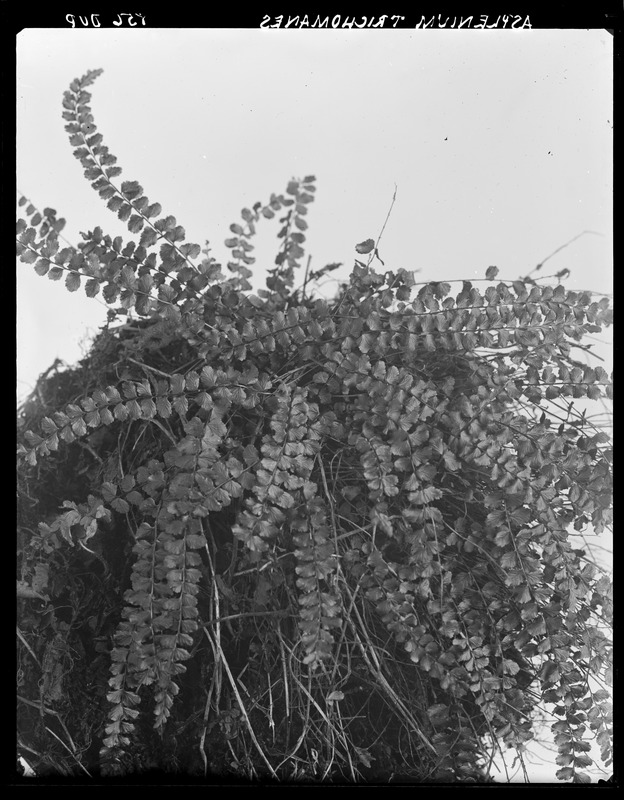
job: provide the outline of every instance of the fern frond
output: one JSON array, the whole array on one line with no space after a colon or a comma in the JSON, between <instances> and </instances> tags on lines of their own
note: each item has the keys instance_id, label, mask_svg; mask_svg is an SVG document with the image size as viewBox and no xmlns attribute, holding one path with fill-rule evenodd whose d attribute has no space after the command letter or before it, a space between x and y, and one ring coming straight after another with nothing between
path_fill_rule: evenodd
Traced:
<instances>
[{"instance_id":1,"label":"fern frond","mask_svg":"<svg viewBox=\"0 0 624 800\"><path fill-rule=\"evenodd\" d=\"M171 214L152 222L152 218L160 216L162 209L159 203L150 203L138 181L123 181L119 188L113 184L112 179L119 176L123 170L116 165L117 159L103 143L103 137L97 130L89 104L92 95L85 90L104 70L95 70L87 73L80 79L72 83L69 90L65 92L63 102L63 118L69 121L64 127L70 135L70 144L75 147L74 156L81 162L87 179L113 212L126 223L131 233L136 234L143 230L139 244L147 250L164 239L160 252L163 265L170 271L177 271L186 265L196 270L192 260L200 254L200 246L195 244L177 245L185 240L185 231Z\"/></svg>"},{"instance_id":2,"label":"fern frond","mask_svg":"<svg viewBox=\"0 0 624 800\"><path fill-rule=\"evenodd\" d=\"M166 751L167 736L183 736L185 707L201 721L201 758L207 771L206 736L241 770L255 750L269 776L298 776L301 765L354 779L383 757L392 775L407 741L412 762L402 772L423 779L474 781L484 774L488 741L525 747L539 701L552 703L560 778L584 782L588 723L607 762L611 757L611 714L606 691L595 689L588 676L611 681L611 587L572 538L607 528L613 519L610 437L572 401L611 399L610 375L575 358L577 349L614 320L608 299L528 280L495 282L498 268L489 267L481 290L470 281L417 283L404 269L378 271L357 261L347 282L329 302L293 290L294 274L304 255L307 207L314 197L315 178L291 179L284 194L242 210L242 222L230 225L228 279L207 249L185 241L185 230L133 181L115 182L122 173L95 126L86 90L101 73L95 69L72 83L63 100L67 132L89 182L137 240L125 242L95 227L76 246L59 246L64 220L20 197L16 252L40 274L103 297L114 316L136 312L140 318L101 333L81 372L87 387L76 389L72 374L53 399L40 397L21 413L17 470L24 509L20 600L61 596L53 568L104 562L105 612L74 609L71 621L25 631L26 663L37 662L38 635L50 661L47 629L61 631L85 631L99 625L99 653L112 641L110 670L101 681L110 707L101 752L103 770L123 772L136 767L142 748ZM249 293L256 225L278 215L280 248L264 289ZM201 658L206 697L191 696ZM80 486L58 480L63 468L80 477ZM154 716L147 726L141 704L147 700ZM382 725L391 755L376 741ZM371 252L368 239L355 252Z\"/></svg>"},{"instance_id":3,"label":"fern frond","mask_svg":"<svg viewBox=\"0 0 624 800\"><path fill-rule=\"evenodd\" d=\"M332 531L327 523L326 510L320 498L315 496L307 505L308 518L299 518L293 525L293 539L295 546L297 585L299 592L301 641L305 652L303 663L314 669L323 662L332 659L334 652L334 631L341 627L342 603L336 587L337 556L335 552Z\"/></svg>"},{"instance_id":4,"label":"fern frond","mask_svg":"<svg viewBox=\"0 0 624 800\"><path fill-rule=\"evenodd\" d=\"M18 446L18 453L32 465L37 464L37 457L44 456L58 449L60 440L69 443L85 436L91 431L115 421L151 420L157 417L167 419L175 413L182 418L186 416L190 400L206 412L216 406L226 411L232 403L253 407L257 400L254 396L259 380L258 373L250 370L245 374L229 368L227 372L204 367L201 373L190 371L184 376L175 373L169 380L160 380L151 384L147 379L124 381L120 387L109 386L82 399L79 404L73 403L49 417L43 418L40 424L41 434L31 431L24 432L24 438L29 447L23 444Z\"/></svg>"}]
</instances>

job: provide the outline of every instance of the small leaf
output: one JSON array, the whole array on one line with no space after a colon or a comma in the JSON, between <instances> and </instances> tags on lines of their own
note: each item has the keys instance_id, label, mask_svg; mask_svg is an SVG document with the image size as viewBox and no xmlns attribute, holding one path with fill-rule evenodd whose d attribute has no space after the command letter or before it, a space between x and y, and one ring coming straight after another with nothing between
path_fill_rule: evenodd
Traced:
<instances>
[{"instance_id":1,"label":"small leaf","mask_svg":"<svg viewBox=\"0 0 624 800\"><path fill-rule=\"evenodd\" d=\"M81 283L79 273L73 271L68 273L65 282L67 289L71 292L77 291L80 287Z\"/></svg>"},{"instance_id":2,"label":"small leaf","mask_svg":"<svg viewBox=\"0 0 624 800\"><path fill-rule=\"evenodd\" d=\"M103 498L105 502L109 502L116 496L117 490L117 486L108 481L103 483L100 489Z\"/></svg>"},{"instance_id":3,"label":"small leaf","mask_svg":"<svg viewBox=\"0 0 624 800\"><path fill-rule=\"evenodd\" d=\"M138 183L137 181L124 181L121 185L121 193L129 200L134 199L143 193L143 189Z\"/></svg>"},{"instance_id":4,"label":"small leaf","mask_svg":"<svg viewBox=\"0 0 624 800\"><path fill-rule=\"evenodd\" d=\"M499 271L498 267L494 266L489 266L486 271L486 279L489 280L494 280L498 274L500 272Z\"/></svg>"},{"instance_id":5,"label":"small leaf","mask_svg":"<svg viewBox=\"0 0 624 800\"><path fill-rule=\"evenodd\" d=\"M156 231L152 228L144 228L138 243L143 247L152 247L152 245L155 245L158 240L158 231Z\"/></svg>"},{"instance_id":6,"label":"small leaf","mask_svg":"<svg viewBox=\"0 0 624 800\"><path fill-rule=\"evenodd\" d=\"M162 206L158 203L153 203L145 209L144 213L146 217L151 218L160 215L162 211Z\"/></svg>"},{"instance_id":7,"label":"small leaf","mask_svg":"<svg viewBox=\"0 0 624 800\"><path fill-rule=\"evenodd\" d=\"M20 254L20 260L25 263L34 263L37 261L38 255L36 251L32 250L27 250Z\"/></svg>"},{"instance_id":8,"label":"small leaf","mask_svg":"<svg viewBox=\"0 0 624 800\"><path fill-rule=\"evenodd\" d=\"M129 219L131 212L132 208L128 203L123 203L120 207L118 212L118 216L121 221L125 222Z\"/></svg>"},{"instance_id":9,"label":"small leaf","mask_svg":"<svg viewBox=\"0 0 624 800\"><path fill-rule=\"evenodd\" d=\"M42 276L46 275L50 267L50 260L43 258L38 260L35 264L34 268L36 273Z\"/></svg>"},{"instance_id":10,"label":"small leaf","mask_svg":"<svg viewBox=\"0 0 624 800\"><path fill-rule=\"evenodd\" d=\"M371 252L375 246L374 239L368 239L356 245L355 248L356 252L360 254L366 254Z\"/></svg>"},{"instance_id":11,"label":"small leaf","mask_svg":"<svg viewBox=\"0 0 624 800\"><path fill-rule=\"evenodd\" d=\"M130 218L128 222L128 227L131 232L135 234L139 232L143 228L144 222L143 218L137 214L133 214Z\"/></svg>"},{"instance_id":12,"label":"small leaf","mask_svg":"<svg viewBox=\"0 0 624 800\"><path fill-rule=\"evenodd\" d=\"M130 506L128 502L121 498L114 498L110 503L112 509L120 513L126 513L130 510Z\"/></svg>"},{"instance_id":13,"label":"small leaf","mask_svg":"<svg viewBox=\"0 0 624 800\"><path fill-rule=\"evenodd\" d=\"M123 199L119 196L114 196L108 201L107 206L109 209L115 212L119 211L123 203Z\"/></svg>"}]
</instances>

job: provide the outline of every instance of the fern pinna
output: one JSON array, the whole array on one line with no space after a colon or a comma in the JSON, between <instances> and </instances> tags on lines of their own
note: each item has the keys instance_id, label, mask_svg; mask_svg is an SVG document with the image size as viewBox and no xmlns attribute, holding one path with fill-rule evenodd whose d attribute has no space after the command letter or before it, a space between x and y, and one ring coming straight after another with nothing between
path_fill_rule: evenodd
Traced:
<instances>
[{"instance_id":1,"label":"fern pinna","mask_svg":"<svg viewBox=\"0 0 624 800\"><path fill-rule=\"evenodd\" d=\"M296 285L315 177L289 181L286 192L243 211L225 243L232 253L225 269L133 181L115 182L121 172L93 123L87 88L102 72L94 69L72 83L63 100L66 129L89 183L138 240L125 242L95 227L77 247L59 245L64 220L21 197L16 252L38 272L109 303L109 321L78 368L48 377L23 408L19 422L20 557L18 593L25 612L20 638L23 692L39 684L40 656L69 651L85 640L83 656L57 670L55 685L23 702L75 722L70 757L26 715L21 736L32 752L44 750L39 768L119 773L150 769L293 779L392 777L423 781L489 781L491 761L508 746L524 752L541 702L552 710L560 778L587 782L591 733L610 764L610 584L573 537L604 530L611 522L611 449L608 436L573 404L612 397L608 374L581 359L585 337L612 323L608 300L526 279L496 282L497 268L487 269L482 290L467 280L454 295L448 282L415 283L412 272L373 269L373 240L356 248L372 254L367 264L357 260L347 282L330 301ZM281 246L263 290L251 294L252 241L259 221L279 216ZM53 707L63 686L80 685L90 669L93 704ZM87 587L78 580L87 568L98 580ZM34 596L45 601L40 615L29 610Z\"/></svg>"}]
</instances>

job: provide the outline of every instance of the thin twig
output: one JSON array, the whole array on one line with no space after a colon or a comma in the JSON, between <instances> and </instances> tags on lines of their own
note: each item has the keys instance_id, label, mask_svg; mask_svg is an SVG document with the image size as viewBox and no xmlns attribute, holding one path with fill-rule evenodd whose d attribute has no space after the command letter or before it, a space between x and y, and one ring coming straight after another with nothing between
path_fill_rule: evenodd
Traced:
<instances>
[{"instance_id":1,"label":"thin twig","mask_svg":"<svg viewBox=\"0 0 624 800\"><path fill-rule=\"evenodd\" d=\"M208 544L205 549L206 549L214 590L216 620L215 639L213 640L206 626L203 626L203 630L219 657L218 661L221 663L225 670L229 681L248 729L251 738L258 752L268 768L272 776L277 779L277 775L275 772L256 737L245 707L244 703L237 686L222 648L221 641L220 613L218 585L216 579L216 573ZM218 662L215 657L215 664Z\"/></svg>"},{"instance_id":2,"label":"thin twig","mask_svg":"<svg viewBox=\"0 0 624 800\"><path fill-rule=\"evenodd\" d=\"M368 643L368 653L361 640L353 621L350 617L347 621L351 628L361 653L370 671L376 678L384 693L396 708L410 724L413 730L427 748L437 756L436 749L425 735L409 710L398 696L383 674L382 667L363 620L356 605L351 605L359 622L362 634ZM350 594L349 587L345 584L346 591Z\"/></svg>"},{"instance_id":3,"label":"thin twig","mask_svg":"<svg viewBox=\"0 0 624 800\"><path fill-rule=\"evenodd\" d=\"M289 612L283 609L280 609L272 611L264 611L242 612L235 614L219 617L211 620L207 620L204 624L211 625L217 625L223 622L238 619L250 617L271 616L284 617L289 616Z\"/></svg>"},{"instance_id":4,"label":"thin twig","mask_svg":"<svg viewBox=\"0 0 624 800\"><path fill-rule=\"evenodd\" d=\"M575 236L567 242L557 248L551 253L539 262L533 270L529 274L530 274L541 269L545 262L551 258L559 252L567 247L582 236L586 234L591 234L600 236L604 236L604 234L595 231L589 230L585 230Z\"/></svg>"},{"instance_id":5,"label":"thin twig","mask_svg":"<svg viewBox=\"0 0 624 800\"><path fill-rule=\"evenodd\" d=\"M100 465L104 463L102 459L96 452L88 443L78 440L76 443L92 455L94 459L96 459Z\"/></svg>"},{"instance_id":6,"label":"thin twig","mask_svg":"<svg viewBox=\"0 0 624 800\"><path fill-rule=\"evenodd\" d=\"M172 434L168 431L166 429L158 420L152 418L148 420L150 422L156 425L169 439L175 446L179 443Z\"/></svg>"},{"instance_id":7,"label":"thin twig","mask_svg":"<svg viewBox=\"0 0 624 800\"><path fill-rule=\"evenodd\" d=\"M308 280L309 268L311 261L311 255L308 255L305 272L303 285L302 288L302 303L305 299L305 292Z\"/></svg>"},{"instance_id":8,"label":"thin twig","mask_svg":"<svg viewBox=\"0 0 624 800\"><path fill-rule=\"evenodd\" d=\"M242 715L253 743L262 759L268 768L272 776L277 779L277 775L258 741L248 716L244 703L237 686L224 653L221 647L217 645L217 649L222 664L224 668L240 709ZM203 627L204 633L210 641L211 636L206 626Z\"/></svg>"},{"instance_id":9,"label":"thin twig","mask_svg":"<svg viewBox=\"0 0 624 800\"><path fill-rule=\"evenodd\" d=\"M71 749L60 738L56 733L46 726L46 730L59 741L60 744L67 750L78 765L86 774L90 778L92 778L91 774L88 771L82 764Z\"/></svg>"},{"instance_id":10,"label":"thin twig","mask_svg":"<svg viewBox=\"0 0 624 800\"><path fill-rule=\"evenodd\" d=\"M396 184L394 186L394 191L391 203L385 219L375 245L375 249L377 249L388 222L396 200L397 190L398 188Z\"/></svg>"},{"instance_id":11,"label":"thin twig","mask_svg":"<svg viewBox=\"0 0 624 800\"><path fill-rule=\"evenodd\" d=\"M394 191L391 203L384 222L382 226L381 230L377 238L376 242L368 261L369 266L374 258L377 257L384 267L385 266L379 255L378 251L378 247L383 234L390 217L393 207L395 203L397 191L397 186L395 183L394 187Z\"/></svg>"},{"instance_id":12,"label":"thin twig","mask_svg":"<svg viewBox=\"0 0 624 800\"><path fill-rule=\"evenodd\" d=\"M36 662L40 669L42 669L42 666L33 651L24 637L21 632L18 626L16 626L17 635L20 640L26 648ZM26 700L25 700L25 702L31 702Z\"/></svg>"},{"instance_id":13,"label":"thin twig","mask_svg":"<svg viewBox=\"0 0 624 800\"><path fill-rule=\"evenodd\" d=\"M199 745L200 754L204 763L204 775L206 776L208 772L208 763L205 751L205 740L207 731L213 692L216 690L215 707L218 712L221 688L221 673L218 667L219 663L216 650L213 641L209 637L209 642L213 652L213 661L214 667L211 682L206 701L203 718L204 725Z\"/></svg>"},{"instance_id":14,"label":"thin twig","mask_svg":"<svg viewBox=\"0 0 624 800\"><path fill-rule=\"evenodd\" d=\"M135 364L143 369L148 370L154 373L170 380L172 376L158 369L145 364L134 359L126 355L125 360Z\"/></svg>"}]
</instances>

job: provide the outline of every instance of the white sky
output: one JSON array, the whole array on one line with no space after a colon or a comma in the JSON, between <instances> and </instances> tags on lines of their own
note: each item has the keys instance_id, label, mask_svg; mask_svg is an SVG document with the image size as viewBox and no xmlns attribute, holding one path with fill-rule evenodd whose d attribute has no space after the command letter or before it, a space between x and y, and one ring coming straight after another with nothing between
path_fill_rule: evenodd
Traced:
<instances>
[{"instance_id":1,"label":"white sky","mask_svg":"<svg viewBox=\"0 0 624 800\"><path fill-rule=\"evenodd\" d=\"M186 228L188 241L210 242L216 257L225 262L228 252L223 243L242 208L284 191L291 176L317 175L316 201L309 207L306 252L312 255L312 270L341 260L344 278L353 262L355 243L378 236L398 185L396 202L379 248L387 269L420 269L418 280L482 278L489 264L500 266L500 278L517 279L575 235L589 229L603 235L586 234L547 262L541 273L551 274L565 267L572 271L567 287L612 292L612 37L600 30L356 30L165 29L113 30L28 29L18 36L18 188L41 209L50 205L69 221L63 233L73 243L98 224L108 233L136 240L90 187L72 153L61 115L62 94L72 80L93 68L105 69L90 90L96 126L124 171L121 180L139 180L149 198ZM73 293L18 263L18 396L24 397L57 356L70 364L82 356L88 339L104 321L107 308L80 292ZM277 221L264 220L256 245L256 286L277 252ZM531 780L554 780L553 763L532 769Z\"/></svg>"}]
</instances>

